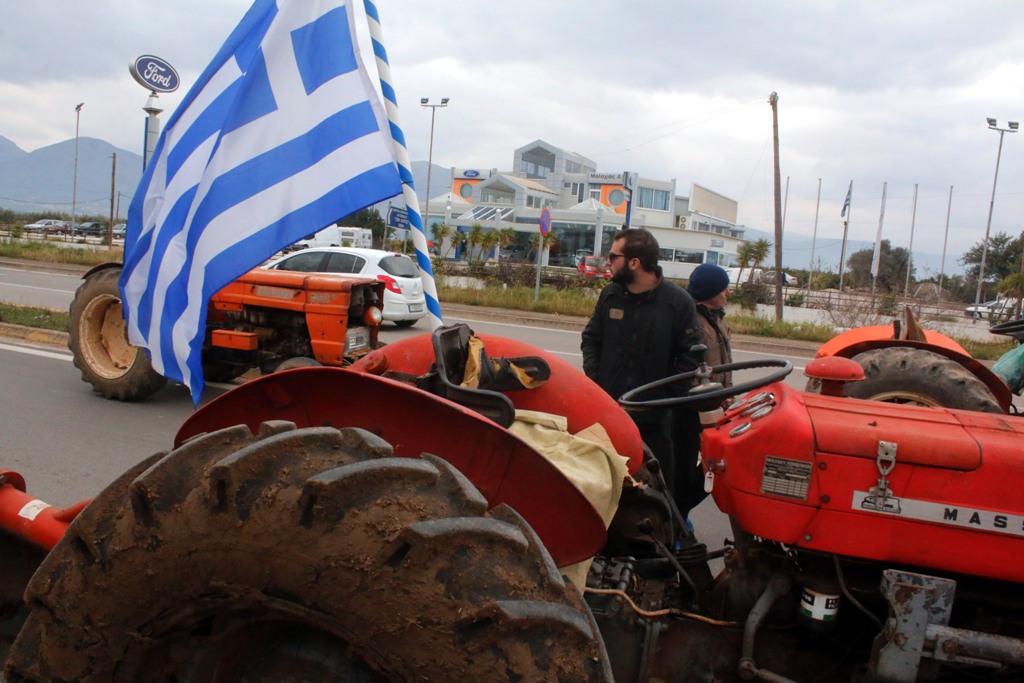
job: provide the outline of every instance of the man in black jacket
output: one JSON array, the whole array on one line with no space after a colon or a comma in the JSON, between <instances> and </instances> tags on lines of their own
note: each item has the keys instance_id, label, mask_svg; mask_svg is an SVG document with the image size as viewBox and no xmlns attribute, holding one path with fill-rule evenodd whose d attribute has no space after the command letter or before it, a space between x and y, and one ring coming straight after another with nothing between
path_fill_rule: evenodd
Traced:
<instances>
[{"instance_id":1,"label":"man in black jacket","mask_svg":"<svg viewBox=\"0 0 1024 683\"><path fill-rule=\"evenodd\" d=\"M613 281L602 290L594 311L582 334L583 371L616 400L625 392L653 381L695 369L696 361L689 350L701 340L693 299L683 289L664 279L658 262L659 246L652 234L642 229L628 229L617 233L607 257ZM630 412L645 443L660 462L667 485L674 490L677 471L674 452L672 409L648 409ZM663 398L684 393L689 385L663 388L646 393L641 399Z\"/></svg>"}]
</instances>

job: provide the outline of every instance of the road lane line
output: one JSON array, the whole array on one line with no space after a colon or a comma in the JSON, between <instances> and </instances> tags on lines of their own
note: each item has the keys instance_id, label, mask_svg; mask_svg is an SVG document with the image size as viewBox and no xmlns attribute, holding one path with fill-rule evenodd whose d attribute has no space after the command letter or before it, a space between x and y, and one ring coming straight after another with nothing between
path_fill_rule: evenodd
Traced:
<instances>
[{"instance_id":1,"label":"road lane line","mask_svg":"<svg viewBox=\"0 0 1024 683\"><path fill-rule=\"evenodd\" d=\"M73 357L69 354L59 353L30 347L13 345L0 343L0 350L5 350L53 359L67 361L71 361Z\"/></svg>"}]
</instances>

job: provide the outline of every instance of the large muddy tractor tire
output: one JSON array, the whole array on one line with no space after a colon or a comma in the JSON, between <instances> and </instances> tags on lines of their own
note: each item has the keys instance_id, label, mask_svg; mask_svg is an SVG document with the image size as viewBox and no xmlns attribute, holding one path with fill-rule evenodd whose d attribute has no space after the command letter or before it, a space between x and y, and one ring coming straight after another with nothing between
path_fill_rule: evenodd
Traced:
<instances>
[{"instance_id":1,"label":"large muddy tractor tire","mask_svg":"<svg viewBox=\"0 0 1024 683\"><path fill-rule=\"evenodd\" d=\"M852 357L864 368L865 380L847 384L845 394L849 397L897 403L999 413L1003 412L996 398L981 380L956 361L927 350L909 347L884 347L863 352ZM808 384L808 391L816 390L811 380Z\"/></svg>"},{"instance_id":2,"label":"large muddy tractor tire","mask_svg":"<svg viewBox=\"0 0 1024 683\"><path fill-rule=\"evenodd\" d=\"M80 370L84 381L92 385L94 390L108 398L126 401L141 400L153 394L165 385L168 380L154 370L145 350L128 342L118 283L121 269L112 267L91 274L77 289L69 311L69 345L75 366Z\"/></svg>"},{"instance_id":3,"label":"large muddy tractor tire","mask_svg":"<svg viewBox=\"0 0 1024 683\"><path fill-rule=\"evenodd\" d=\"M292 423L269 422L254 436L244 425L198 436L150 466L129 483L106 490L78 517L32 579L25 594L32 612L13 647L6 671L9 682L64 680L209 682L216 681L611 681L611 673L594 619L576 590L565 583L531 528L509 507L487 510L487 502L465 477L439 457L393 458L390 445L365 430L321 427L296 430Z\"/></svg>"}]
</instances>

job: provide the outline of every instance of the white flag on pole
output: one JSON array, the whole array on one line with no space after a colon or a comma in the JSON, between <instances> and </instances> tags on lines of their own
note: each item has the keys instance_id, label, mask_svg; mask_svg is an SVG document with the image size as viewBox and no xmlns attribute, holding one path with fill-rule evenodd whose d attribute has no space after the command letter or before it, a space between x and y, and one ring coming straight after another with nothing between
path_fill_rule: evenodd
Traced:
<instances>
[{"instance_id":1,"label":"white flag on pole","mask_svg":"<svg viewBox=\"0 0 1024 683\"><path fill-rule=\"evenodd\" d=\"M358 53L351 3L344 0L256 0L168 122L130 206L121 289L130 342L148 349L157 372L188 385L197 404L204 385L201 362L207 304L210 296L287 245L362 208L402 192L387 121Z\"/></svg>"}]
</instances>

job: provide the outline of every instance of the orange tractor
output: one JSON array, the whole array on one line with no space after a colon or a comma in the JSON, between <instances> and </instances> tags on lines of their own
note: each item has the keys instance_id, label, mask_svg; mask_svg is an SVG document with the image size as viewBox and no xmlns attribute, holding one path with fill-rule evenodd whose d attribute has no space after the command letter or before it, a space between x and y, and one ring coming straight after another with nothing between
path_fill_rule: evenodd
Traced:
<instances>
[{"instance_id":1,"label":"orange tractor","mask_svg":"<svg viewBox=\"0 0 1024 683\"><path fill-rule=\"evenodd\" d=\"M1024 479L1024 421L1001 414L866 401L841 396L864 371L846 358L822 358L807 367L821 394L798 392L780 381L792 368L783 360L733 364L733 370L765 367L769 374L727 389L709 382L711 367L667 380L695 385L683 398L649 399L649 386L621 398L626 410L677 404L703 412L702 460L713 499L732 522L732 539L699 541L680 517L627 412L577 370L558 358L512 339L473 335L457 325L379 348L347 368L310 367L258 377L210 402L183 424L170 451L143 460L88 503L59 511L32 497L18 474L4 471L0 493L0 596L7 633L18 633L4 668L7 681L455 681L906 681L1021 680L1024 675L1024 508L1017 490ZM740 397L723 412L722 399Z\"/></svg>"},{"instance_id":2,"label":"orange tractor","mask_svg":"<svg viewBox=\"0 0 1024 683\"><path fill-rule=\"evenodd\" d=\"M379 346L378 335L383 309L383 283L372 279L349 278L255 268L214 295L208 304L205 345L201 354L206 381L230 381L255 368L265 372L314 365L340 366L349 364ZM69 347L84 380L105 397L126 401L141 400L163 387L167 380L153 369L146 351L129 343L118 286L121 264L108 263L89 270L77 291L69 312Z\"/></svg>"}]
</instances>

